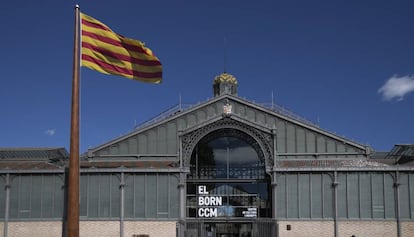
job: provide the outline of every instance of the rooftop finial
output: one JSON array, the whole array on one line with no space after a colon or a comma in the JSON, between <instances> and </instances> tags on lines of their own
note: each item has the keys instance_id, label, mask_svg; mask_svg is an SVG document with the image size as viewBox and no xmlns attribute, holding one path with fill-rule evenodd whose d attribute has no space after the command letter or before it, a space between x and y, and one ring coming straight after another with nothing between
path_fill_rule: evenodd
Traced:
<instances>
[{"instance_id":1,"label":"rooftop finial","mask_svg":"<svg viewBox=\"0 0 414 237\"><path fill-rule=\"evenodd\" d=\"M219 96L225 94L237 95L237 86L238 82L234 76L228 73L225 72L215 77L213 84L213 90L214 96Z\"/></svg>"}]
</instances>

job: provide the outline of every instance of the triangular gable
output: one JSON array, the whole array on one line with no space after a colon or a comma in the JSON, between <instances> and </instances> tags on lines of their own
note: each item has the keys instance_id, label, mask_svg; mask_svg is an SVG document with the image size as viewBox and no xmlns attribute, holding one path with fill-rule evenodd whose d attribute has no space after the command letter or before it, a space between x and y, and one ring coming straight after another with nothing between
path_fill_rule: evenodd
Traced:
<instances>
[{"instance_id":1,"label":"triangular gable","mask_svg":"<svg viewBox=\"0 0 414 237\"><path fill-rule=\"evenodd\" d=\"M218 96L205 102L192 107L183 111L171 111L171 114L166 116L161 120L154 120L155 122L138 128L128 134L97 147L88 151L88 157L129 157L142 158L147 157L151 158L162 157L177 157L178 151L178 138L180 133L192 130L210 123L211 121L219 119L224 113L228 112L230 116L233 115L241 118L252 126L269 131L276 130L276 148L277 152L280 157L313 157L318 156L322 157L335 156L351 157L363 155L364 156L369 153L369 148L324 130L308 122L286 113L275 107L273 109L262 106L236 96L228 95Z\"/></svg>"}]
</instances>

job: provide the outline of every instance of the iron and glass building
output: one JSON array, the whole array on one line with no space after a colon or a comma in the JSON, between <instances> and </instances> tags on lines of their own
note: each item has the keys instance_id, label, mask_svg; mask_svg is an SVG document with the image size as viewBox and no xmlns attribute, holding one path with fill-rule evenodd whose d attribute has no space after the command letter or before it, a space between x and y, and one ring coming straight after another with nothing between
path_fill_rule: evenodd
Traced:
<instances>
[{"instance_id":1,"label":"iron and glass building","mask_svg":"<svg viewBox=\"0 0 414 237\"><path fill-rule=\"evenodd\" d=\"M131 132L92 149L82 155L80 187L80 236L110 236L133 237L140 236L163 237L216 237L325 236L329 237L374 236L405 237L414 236L414 145L397 145L389 152L377 152L369 147L327 131L314 124L275 104L261 105L237 96L238 84L236 78L227 72L215 77L213 84L213 98L191 107L178 106L137 127ZM0 153L0 186L0 208L1 218L0 227L4 236L65 236L65 229L67 168L68 154L64 148L1 148Z\"/></svg>"}]
</instances>

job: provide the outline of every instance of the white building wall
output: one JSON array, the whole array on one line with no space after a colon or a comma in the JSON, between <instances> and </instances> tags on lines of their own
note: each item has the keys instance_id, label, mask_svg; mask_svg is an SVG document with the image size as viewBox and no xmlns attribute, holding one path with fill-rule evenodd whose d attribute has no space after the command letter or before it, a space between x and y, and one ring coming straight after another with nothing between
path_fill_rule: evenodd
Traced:
<instances>
[{"instance_id":1,"label":"white building wall","mask_svg":"<svg viewBox=\"0 0 414 237\"><path fill-rule=\"evenodd\" d=\"M8 237L62 237L62 221L26 221L24 222L8 222ZM1 234L3 235L3 231Z\"/></svg>"},{"instance_id":2,"label":"white building wall","mask_svg":"<svg viewBox=\"0 0 414 237\"><path fill-rule=\"evenodd\" d=\"M334 221L278 221L278 229L279 237L302 237L304 236L309 237L313 236L318 237L330 237L334 236ZM290 230L288 230L288 226L290 226Z\"/></svg>"},{"instance_id":3,"label":"white building wall","mask_svg":"<svg viewBox=\"0 0 414 237\"><path fill-rule=\"evenodd\" d=\"M362 236L367 237L397 237L397 225L395 221L338 221L338 237L349 237L353 236L358 237ZM278 236L281 237L334 237L334 221L278 221ZM25 221L23 222L9 222L8 227L8 237L62 237L62 222L58 221ZM176 237L176 222L172 221L124 221L124 237L130 237L137 235L149 235L149 237ZM119 221L80 221L80 237L120 237L120 228ZM401 237L410 237L414 236L414 221L403 221L401 224ZM0 236L3 236L4 223L0 223ZM290 224L290 230L286 227Z\"/></svg>"},{"instance_id":4,"label":"white building wall","mask_svg":"<svg viewBox=\"0 0 414 237\"><path fill-rule=\"evenodd\" d=\"M377 236L386 237L397 237L397 223L394 221L340 221L338 224L338 232L339 236L349 236L349 237L353 236L357 237L361 236L368 237L379 237Z\"/></svg>"}]
</instances>

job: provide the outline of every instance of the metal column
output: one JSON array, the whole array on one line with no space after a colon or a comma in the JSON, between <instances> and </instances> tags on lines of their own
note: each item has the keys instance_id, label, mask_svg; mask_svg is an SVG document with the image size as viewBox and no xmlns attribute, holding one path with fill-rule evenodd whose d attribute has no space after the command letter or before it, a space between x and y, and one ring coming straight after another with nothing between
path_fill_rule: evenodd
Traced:
<instances>
[{"instance_id":1,"label":"metal column","mask_svg":"<svg viewBox=\"0 0 414 237\"><path fill-rule=\"evenodd\" d=\"M124 172L121 172L121 176L119 188L120 188L120 237L123 237L124 235L124 209L125 205L124 201L125 193L125 181Z\"/></svg>"},{"instance_id":2,"label":"metal column","mask_svg":"<svg viewBox=\"0 0 414 237\"><path fill-rule=\"evenodd\" d=\"M399 173L397 170L395 173L394 185L395 203L395 210L397 225L397 237L401 237L402 235L401 229L400 212L400 203L399 198L400 200L399 189L400 184L399 179Z\"/></svg>"},{"instance_id":3,"label":"metal column","mask_svg":"<svg viewBox=\"0 0 414 237\"><path fill-rule=\"evenodd\" d=\"M179 237L183 237L185 236L186 224L186 191L185 187L186 181L186 173L184 169L182 150L182 131L179 131L178 134L179 147L178 148L179 157L180 165L180 170L178 187L179 191L179 200L180 204L179 219L179 226L178 231L179 231L178 235Z\"/></svg>"},{"instance_id":4,"label":"metal column","mask_svg":"<svg viewBox=\"0 0 414 237\"><path fill-rule=\"evenodd\" d=\"M334 190L333 191L333 196L334 198L333 203L333 207L334 229L334 237L338 237L338 220L337 222L338 216L338 209L337 194L338 180L337 175L337 171L334 171L334 179L332 185Z\"/></svg>"},{"instance_id":5,"label":"metal column","mask_svg":"<svg viewBox=\"0 0 414 237\"><path fill-rule=\"evenodd\" d=\"M10 186L11 188L10 181L10 175L8 172L6 175L5 191L6 193L5 204L4 227L3 226L4 234L3 236L6 237L8 236L8 224L9 218L10 200Z\"/></svg>"},{"instance_id":6,"label":"metal column","mask_svg":"<svg viewBox=\"0 0 414 237\"><path fill-rule=\"evenodd\" d=\"M277 229L277 178L277 171L276 173L277 165L277 136L276 129L272 129L273 147L273 165L271 181L272 195L272 222L273 220L272 236L278 236Z\"/></svg>"}]
</instances>

